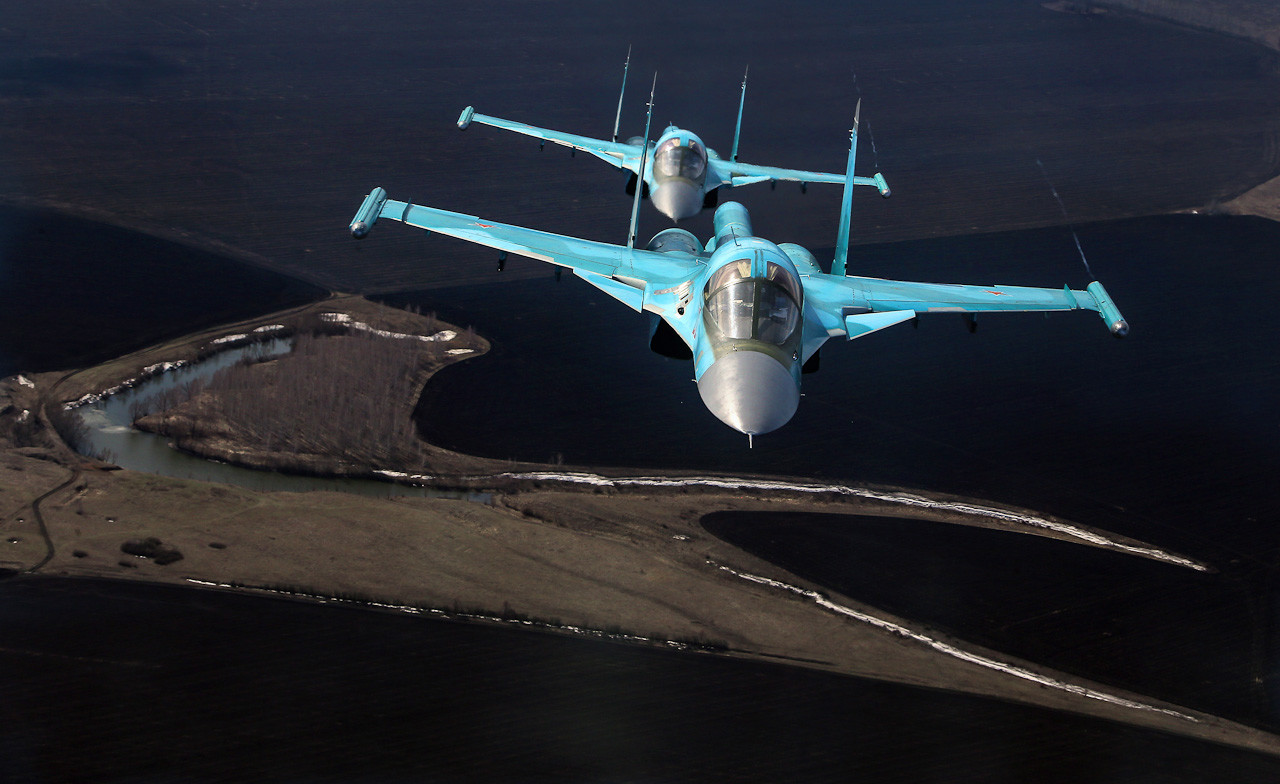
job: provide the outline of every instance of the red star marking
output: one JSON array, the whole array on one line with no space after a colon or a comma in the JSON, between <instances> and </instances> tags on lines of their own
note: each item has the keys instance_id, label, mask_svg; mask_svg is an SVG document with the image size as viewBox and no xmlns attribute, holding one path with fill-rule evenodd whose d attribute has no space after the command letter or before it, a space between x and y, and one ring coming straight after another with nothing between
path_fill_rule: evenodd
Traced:
<instances>
[{"instance_id":1,"label":"red star marking","mask_svg":"<svg viewBox=\"0 0 1280 784\"><path fill-rule=\"evenodd\" d=\"M483 228L492 228L493 226L494 225L476 222L472 225Z\"/></svg>"},{"instance_id":2,"label":"red star marking","mask_svg":"<svg viewBox=\"0 0 1280 784\"><path fill-rule=\"evenodd\" d=\"M983 290L987 293L998 296L1006 296L1007 294L1003 292L999 291L991 290Z\"/></svg>"}]
</instances>

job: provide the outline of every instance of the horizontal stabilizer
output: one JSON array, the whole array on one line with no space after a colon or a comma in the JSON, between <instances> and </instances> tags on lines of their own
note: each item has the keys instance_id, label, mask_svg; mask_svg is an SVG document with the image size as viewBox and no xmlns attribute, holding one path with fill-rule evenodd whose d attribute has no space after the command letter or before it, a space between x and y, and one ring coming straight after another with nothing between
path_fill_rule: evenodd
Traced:
<instances>
[{"instance_id":1,"label":"horizontal stabilizer","mask_svg":"<svg viewBox=\"0 0 1280 784\"><path fill-rule=\"evenodd\" d=\"M917 314L912 310L876 312L844 316L844 321L847 338L851 340L914 318Z\"/></svg>"}]
</instances>

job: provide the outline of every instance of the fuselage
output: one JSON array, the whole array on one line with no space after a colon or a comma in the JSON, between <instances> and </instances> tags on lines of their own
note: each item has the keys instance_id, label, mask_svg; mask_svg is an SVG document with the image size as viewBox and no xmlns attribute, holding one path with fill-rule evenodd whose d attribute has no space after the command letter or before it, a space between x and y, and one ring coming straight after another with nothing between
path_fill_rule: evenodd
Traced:
<instances>
[{"instance_id":1,"label":"fuselage","mask_svg":"<svg viewBox=\"0 0 1280 784\"><path fill-rule=\"evenodd\" d=\"M696 215L703 207L707 190L708 150L695 133L669 125L650 151L650 160L646 167L644 179L649 189L649 196L656 208L674 221Z\"/></svg>"},{"instance_id":2,"label":"fuselage","mask_svg":"<svg viewBox=\"0 0 1280 784\"><path fill-rule=\"evenodd\" d=\"M728 203L716 210L716 244L692 297L701 310L693 348L696 381L703 402L720 421L749 436L770 432L787 423L793 415L799 402L803 324L803 285L792 260L774 243L752 236L746 210L738 203Z\"/></svg>"}]
</instances>

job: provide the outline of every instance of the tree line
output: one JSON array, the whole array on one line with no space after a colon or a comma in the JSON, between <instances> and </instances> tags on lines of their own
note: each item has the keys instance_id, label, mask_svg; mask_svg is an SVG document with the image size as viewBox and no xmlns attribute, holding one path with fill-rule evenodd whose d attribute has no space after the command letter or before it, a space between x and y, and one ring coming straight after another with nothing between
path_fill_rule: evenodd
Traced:
<instances>
[{"instance_id":1,"label":"tree line","mask_svg":"<svg viewBox=\"0 0 1280 784\"><path fill-rule=\"evenodd\" d=\"M430 372L443 364L446 349L455 344L380 337L363 331L332 335L302 330L294 336L292 352L275 358L250 358L216 373L206 382L193 382L158 394L138 405L134 418L161 411L183 414L164 428L168 437L227 438L247 448L300 455L317 455L375 467L423 466L425 459L424 443L418 437L411 415L421 386Z\"/></svg>"}]
</instances>

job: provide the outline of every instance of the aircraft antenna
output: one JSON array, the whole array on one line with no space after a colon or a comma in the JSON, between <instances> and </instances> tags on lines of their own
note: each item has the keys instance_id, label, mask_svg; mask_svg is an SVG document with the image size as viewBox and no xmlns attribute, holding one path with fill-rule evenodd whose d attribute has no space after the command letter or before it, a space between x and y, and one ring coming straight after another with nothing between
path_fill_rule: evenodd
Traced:
<instances>
[{"instance_id":1,"label":"aircraft antenna","mask_svg":"<svg viewBox=\"0 0 1280 784\"><path fill-rule=\"evenodd\" d=\"M613 142L617 143L619 134L620 118L629 67L629 63L631 51L631 46L629 45L627 56L624 66L624 77L622 83L615 121L615 125L612 138Z\"/></svg>"},{"instance_id":2,"label":"aircraft antenna","mask_svg":"<svg viewBox=\"0 0 1280 784\"><path fill-rule=\"evenodd\" d=\"M650 127L656 89L656 83L657 73L655 72L648 106L642 151L633 204L627 246L629 250L634 249L637 232L637 228L639 208L645 185L645 168L647 164Z\"/></svg>"},{"instance_id":3,"label":"aircraft antenna","mask_svg":"<svg viewBox=\"0 0 1280 784\"><path fill-rule=\"evenodd\" d=\"M852 192L854 187L854 174L861 99L859 99L855 109L854 123L850 133L850 151L847 166L836 245L831 271L832 275L845 276L850 232Z\"/></svg>"},{"instance_id":4,"label":"aircraft antenna","mask_svg":"<svg viewBox=\"0 0 1280 784\"><path fill-rule=\"evenodd\" d=\"M740 131L742 117L745 100L745 92L747 84L747 75L749 71L749 64L744 71L744 76L741 87L740 103L731 155L731 161L736 162L739 143Z\"/></svg>"}]
</instances>

